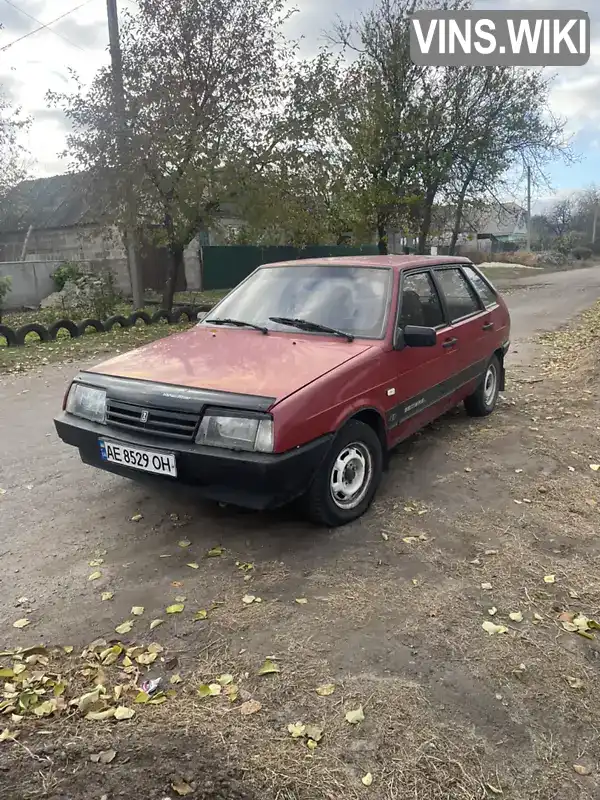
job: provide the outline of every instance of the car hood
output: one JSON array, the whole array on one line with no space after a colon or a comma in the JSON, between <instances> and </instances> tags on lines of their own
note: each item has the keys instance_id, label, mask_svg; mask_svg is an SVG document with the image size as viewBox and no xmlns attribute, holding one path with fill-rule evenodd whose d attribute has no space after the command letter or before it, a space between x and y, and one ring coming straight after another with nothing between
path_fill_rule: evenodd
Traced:
<instances>
[{"instance_id":1,"label":"car hood","mask_svg":"<svg viewBox=\"0 0 600 800\"><path fill-rule=\"evenodd\" d=\"M216 329L200 326L180 334L173 335L104 362L88 371L117 377L128 378L186 387L267 397L278 401L302 388L316 379L369 349L372 345L359 341L349 342L345 339L299 334L270 333L266 335L252 330L222 328Z\"/></svg>"}]
</instances>

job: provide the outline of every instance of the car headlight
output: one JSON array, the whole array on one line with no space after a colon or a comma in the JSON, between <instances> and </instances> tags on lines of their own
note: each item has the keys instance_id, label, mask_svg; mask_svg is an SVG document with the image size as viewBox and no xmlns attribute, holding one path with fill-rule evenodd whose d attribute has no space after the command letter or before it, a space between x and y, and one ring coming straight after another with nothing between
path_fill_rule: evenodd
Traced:
<instances>
[{"instance_id":1,"label":"car headlight","mask_svg":"<svg viewBox=\"0 0 600 800\"><path fill-rule=\"evenodd\" d=\"M254 418L234 415L230 412L213 410L208 410L203 417L196 438L196 443L237 450L254 451L268 453L273 452L274 441L273 428L273 420L269 418Z\"/></svg>"},{"instance_id":2,"label":"car headlight","mask_svg":"<svg viewBox=\"0 0 600 800\"><path fill-rule=\"evenodd\" d=\"M71 387L67 400L66 407L67 412L74 415L88 420L94 422L101 423L105 423L106 399L106 390L92 387L83 384L75 383Z\"/></svg>"}]
</instances>

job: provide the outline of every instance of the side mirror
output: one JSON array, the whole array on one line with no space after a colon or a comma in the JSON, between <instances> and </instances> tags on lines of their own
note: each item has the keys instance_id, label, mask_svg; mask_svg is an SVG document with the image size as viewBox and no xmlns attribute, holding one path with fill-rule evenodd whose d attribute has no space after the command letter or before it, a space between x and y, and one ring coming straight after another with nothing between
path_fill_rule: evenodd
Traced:
<instances>
[{"instance_id":1,"label":"side mirror","mask_svg":"<svg viewBox=\"0 0 600 800\"><path fill-rule=\"evenodd\" d=\"M432 347L436 345L437 341L437 335L435 329L428 327L407 325L403 331L403 342L405 346L412 347Z\"/></svg>"},{"instance_id":2,"label":"side mirror","mask_svg":"<svg viewBox=\"0 0 600 800\"><path fill-rule=\"evenodd\" d=\"M199 311L197 315L197 320L198 322L202 322L208 315L208 312Z\"/></svg>"}]
</instances>

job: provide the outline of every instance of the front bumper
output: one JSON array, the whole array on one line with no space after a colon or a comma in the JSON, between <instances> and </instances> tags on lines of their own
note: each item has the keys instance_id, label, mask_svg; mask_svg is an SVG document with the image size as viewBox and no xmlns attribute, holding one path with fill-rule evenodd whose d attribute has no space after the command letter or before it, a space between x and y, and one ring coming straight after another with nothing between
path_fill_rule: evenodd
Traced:
<instances>
[{"instance_id":1,"label":"front bumper","mask_svg":"<svg viewBox=\"0 0 600 800\"><path fill-rule=\"evenodd\" d=\"M258 510L279 507L302 495L309 487L315 473L327 453L333 436L328 435L283 454L236 452L218 448L161 439L90 422L64 412L55 419L56 431L64 442L78 448L83 462L116 474L140 481L151 480L173 481L197 487L200 496L213 500ZM175 453L178 473L177 479L152 474L104 461L100 456L99 438L111 439L128 445Z\"/></svg>"}]
</instances>

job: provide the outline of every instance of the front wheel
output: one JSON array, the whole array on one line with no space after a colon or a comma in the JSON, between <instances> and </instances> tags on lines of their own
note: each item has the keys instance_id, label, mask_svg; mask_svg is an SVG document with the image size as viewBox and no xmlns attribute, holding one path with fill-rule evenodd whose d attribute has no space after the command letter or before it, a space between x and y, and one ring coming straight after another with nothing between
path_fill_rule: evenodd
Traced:
<instances>
[{"instance_id":1,"label":"front wheel","mask_svg":"<svg viewBox=\"0 0 600 800\"><path fill-rule=\"evenodd\" d=\"M383 466L383 449L379 438L372 428L357 420L352 420L344 426L335 439L330 452L317 472L306 497L308 504L308 517L316 524L334 527L346 524L359 518L369 507L374 497L381 478Z\"/></svg>"},{"instance_id":2,"label":"front wheel","mask_svg":"<svg viewBox=\"0 0 600 800\"><path fill-rule=\"evenodd\" d=\"M464 404L468 415L475 417L483 417L492 413L496 406L499 393L501 377L501 367L497 356L493 356L488 365L483 380L474 393L465 399Z\"/></svg>"}]
</instances>

